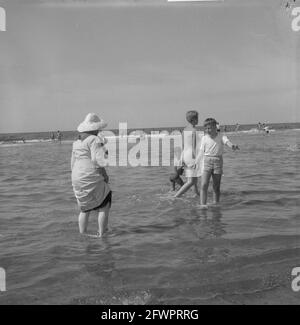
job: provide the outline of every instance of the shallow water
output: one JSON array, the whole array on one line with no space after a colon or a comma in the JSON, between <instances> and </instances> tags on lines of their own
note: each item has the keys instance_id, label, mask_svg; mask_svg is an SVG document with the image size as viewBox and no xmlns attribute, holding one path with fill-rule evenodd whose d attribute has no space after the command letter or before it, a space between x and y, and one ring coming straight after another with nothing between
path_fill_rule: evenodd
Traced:
<instances>
[{"instance_id":1,"label":"shallow water","mask_svg":"<svg viewBox=\"0 0 300 325\"><path fill-rule=\"evenodd\" d=\"M211 206L207 211L199 208L198 200L191 191L181 199L174 200L170 192L169 175L173 169L169 167L108 167L113 195L109 233L100 240L78 235L77 222L78 209L72 190L70 178L70 159L71 143L39 143L1 146L0 151L0 266L7 270L7 292L0 292L0 304L205 304L300 303L300 294L291 291L291 269L300 265L299 164L300 130L275 131L269 137L258 134L246 134L232 135L231 139L240 145L240 152L225 151L224 160L224 176L222 182L222 200L220 208ZM96 232L96 216L90 221L90 230Z\"/></svg>"}]
</instances>

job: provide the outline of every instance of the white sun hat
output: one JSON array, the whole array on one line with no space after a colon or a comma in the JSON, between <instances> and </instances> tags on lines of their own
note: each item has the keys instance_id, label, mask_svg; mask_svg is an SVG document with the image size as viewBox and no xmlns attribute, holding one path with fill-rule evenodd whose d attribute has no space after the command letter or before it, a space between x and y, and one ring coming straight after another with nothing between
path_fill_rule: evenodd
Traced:
<instances>
[{"instance_id":1,"label":"white sun hat","mask_svg":"<svg viewBox=\"0 0 300 325\"><path fill-rule=\"evenodd\" d=\"M95 131L100 130L106 127L107 125L107 124L104 120L100 118L94 113L88 113L83 122L78 125L77 131L81 133L82 132Z\"/></svg>"}]
</instances>

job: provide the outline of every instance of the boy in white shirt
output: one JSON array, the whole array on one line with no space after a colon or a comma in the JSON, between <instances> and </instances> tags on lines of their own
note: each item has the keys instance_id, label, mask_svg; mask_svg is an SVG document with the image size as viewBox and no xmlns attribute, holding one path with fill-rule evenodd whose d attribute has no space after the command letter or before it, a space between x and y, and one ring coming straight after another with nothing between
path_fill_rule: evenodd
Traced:
<instances>
[{"instance_id":1,"label":"boy in white shirt","mask_svg":"<svg viewBox=\"0 0 300 325\"><path fill-rule=\"evenodd\" d=\"M214 118L209 118L204 121L204 130L205 134L202 139L200 152L197 158L198 162L202 155L202 167L201 190L201 197L200 199L202 207L207 207L207 193L210 180L210 177L212 177L213 183L214 199L214 203L217 204L220 199L220 191L221 179L223 171L223 161L222 154L223 156L224 145L226 145L233 150L239 150L239 146L232 144L226 135L222 135L221 133L217 131L217 122Z\"/></svg>"}]
</instances>

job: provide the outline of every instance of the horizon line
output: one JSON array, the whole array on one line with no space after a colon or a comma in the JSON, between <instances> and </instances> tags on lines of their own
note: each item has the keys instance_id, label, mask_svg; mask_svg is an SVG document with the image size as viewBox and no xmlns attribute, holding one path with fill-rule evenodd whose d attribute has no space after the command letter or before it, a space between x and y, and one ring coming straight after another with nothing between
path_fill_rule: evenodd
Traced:
<instances>
[{"instance_id":1,"label":"horizon line","mask_svg":"<svg viewBox=\"0 0 300 325\"><path fill-rule=\"evenodd\" d=\"M16 134L23 133L21 134L32 133L48 133L60 131L61 132L79 132L75 129L76 130L61 130L51 129L53 130L41 131L27 131L7 132L0 132L0 135L7 134ZM184 126L161 126L157 127L134 127L126 129L128 130L137 130L135 131L146 129L152 130L156 130L161 129L163 132L163 129L168 129L172 128L173 129L178 129L186 127ZM263 124L264 123L269 126L275 125L286 124L300 124L300 121L296 122L267 122L269 123L264 122L260 123ZM232 126L236 126L237 124L241 126L245 126L258 125L258 121L257 123L250 123L242 124L238 123L232 124L220 124L221 127L228 126L228 127ZM118 126L117 128L107 128L102 131L108 131L119 130ZM200 128L204 126L202 125L197 125L196 128ZM125 122L121 122L119 123L123 123Z\"/></svg>"}]
</instances>

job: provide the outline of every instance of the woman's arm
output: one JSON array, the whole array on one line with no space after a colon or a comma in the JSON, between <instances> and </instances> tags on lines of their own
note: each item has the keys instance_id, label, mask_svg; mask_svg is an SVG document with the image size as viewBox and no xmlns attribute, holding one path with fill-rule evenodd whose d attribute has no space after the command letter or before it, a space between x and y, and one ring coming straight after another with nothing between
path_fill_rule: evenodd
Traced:
<instances>
[{"instance_id":1,"label":"woman's arm","mask_svg":"<svg viewBox=\"0 0 300 325\"><path fill-rule=\"evenodd\" d=\"M102 167L106 166L107 163L105 157L105 148L103 143L97 138L95 138L93 142L92 141L90 149L91 151L91 159L94 164L100 167Z\"/></svg>"},{"instance_id":2,"label":"woman's arm","mask_svg":"<svg viewBox=\"0 0 300 325\"><path fill-rule=\"evenodd\" d=\"M109 176L108 176L105 168L103 167L101 167L100 166L99 171L103 177L105 182L108 183L109 183Z\"/></svg>"}]
</instances>

